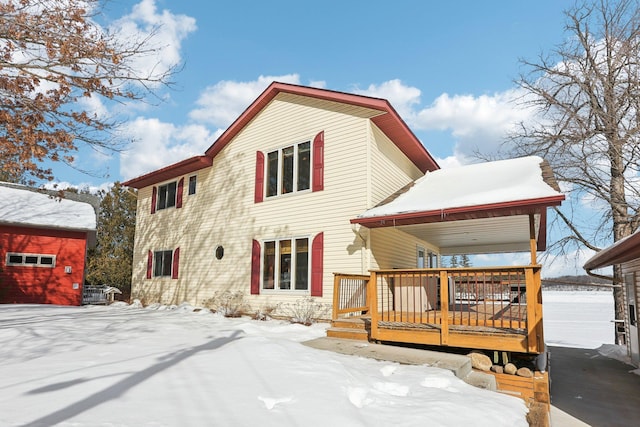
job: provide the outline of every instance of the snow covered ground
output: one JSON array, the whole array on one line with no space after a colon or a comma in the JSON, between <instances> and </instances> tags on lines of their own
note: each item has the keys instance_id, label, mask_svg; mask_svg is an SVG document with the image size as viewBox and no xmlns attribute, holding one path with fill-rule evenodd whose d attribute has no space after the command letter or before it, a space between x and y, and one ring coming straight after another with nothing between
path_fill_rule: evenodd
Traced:
<instances>
[{"instance_id":1,"label":"snow covered ground","mask_svg":"<svg viewBox=\"0 0 640 427\"><path fill-rule=\"evenodd\" d=\"M187 306L171 309L146 309L120 305L105 307L75 307L0 305L0 426L250 426L369 426L412 425L453 426L526 426L526 409L520 399L471 387L444 370L425 366L408 366L359 358L308 348L299 342L325 335L325 325L307 327L276 321L260 322L247 319L228 319ZM580 345L580 336L588 346L597 345L592 323L568 323L571 328L564 328L562 318L573 321L579 316L592 319L592 314L610 309L606 301L596 302L588 313L577 304L567 304L564 298L545 293L545 316L552 317L545 334L555 343Z\"/></svg>"}]
</instances>

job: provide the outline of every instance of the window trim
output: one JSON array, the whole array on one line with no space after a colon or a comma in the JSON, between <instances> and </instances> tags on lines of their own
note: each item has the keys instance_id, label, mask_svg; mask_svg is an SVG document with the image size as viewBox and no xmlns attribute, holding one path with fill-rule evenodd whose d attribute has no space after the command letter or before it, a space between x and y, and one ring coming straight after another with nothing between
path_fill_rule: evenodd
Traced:
<instances>
[{"instance_id":1,"label":"window trim","mask_svg":"<svg viewBox=\"0 0 640 427\"><path fill-rule=\"evenodd\" d=\"M279 294L288 293L310 295L312 284L312 240L310 235L296 235L298 236L264 239L260 241L261 250L260 259L260 281L259 294ZM289 289L280 289L280 242L287 241L291 242L291 254L295 253L297 258L297 240L307 239L307 289L296 289L297 267L297 259L292 256L290 260L290 269ZM275 243L274 264L274 270L273 274L274 280L273 288L265 288L265 276L264 272L265 266L265 257L267 253L266 247L267 243Z\"/></svg>"},{"instance_id":2,"label":"window trim","mask_svg":"<svg viewBox=\"0 0 640 427\"><path fill-rule=\"evenodd\" d=\"M5 265L8 267L31 267L52 268L56 267L57 256L53 254L24 253L14 252L7 252L5 259ZM26 257L37 257L36 263L26 263ZM14 262L10 261L10 257L20 256L23 260L20 262ZM42 258L52 258L52 264L42 263Z\"/></svg>"},{"instance_id":3,"label":"window trim","mask_svg":"<svg viewBox=\"0 0 640 427\"><path fill-rule=\"evenodd\" d=\"M269 199L296 194L309 192L313 192L313 146L312 139L304 139L304 140L265 151L264 170L264 177L263 192L265 199ZM307 188L300 190L298 189L300 177L299 163L299 154L300 146L304 144L308 144L308 151L309 155L308 168ZM292 190L287 192L283 192L284 180L283 168L284 164L284 150L292 147L294 148L292 156L293 160L292 171ZM271 166L269 160L269 155L273 153L277 153L276 178L276 190L275 194L269 194L269 190Z\"/></svg>"}]
</instances>

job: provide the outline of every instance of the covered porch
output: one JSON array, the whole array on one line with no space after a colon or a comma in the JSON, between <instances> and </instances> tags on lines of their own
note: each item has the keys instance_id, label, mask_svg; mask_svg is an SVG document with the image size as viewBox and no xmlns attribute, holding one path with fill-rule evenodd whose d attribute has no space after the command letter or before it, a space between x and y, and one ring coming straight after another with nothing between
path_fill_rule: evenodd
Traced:
<instances>
[{"instance_id":1,"label":"covered porch","mask_svg":"<svg viewBox=\"0 0 640 427\"><path fill-rule=\"evenodd\" d=\"M384 341L522 353L534 355L544 353L544 336L542 322L541 266L537 260L537 252L546 249L546 213L548 207L560 205L564 197L560 192L549 165L539 157L526 157L431 172L352 220L353 226L372 231L378 228L391 228L419 239L437 248L439 256L471 254L529 253L529 264L520 266L499 266L460 268L448 268L442 265L421 265L420 259L412 261L414 266L427 268L399 268L395 265L376 268L363 275L334 273L333 322L329 335Z\"/></svg>"}]
</instances>

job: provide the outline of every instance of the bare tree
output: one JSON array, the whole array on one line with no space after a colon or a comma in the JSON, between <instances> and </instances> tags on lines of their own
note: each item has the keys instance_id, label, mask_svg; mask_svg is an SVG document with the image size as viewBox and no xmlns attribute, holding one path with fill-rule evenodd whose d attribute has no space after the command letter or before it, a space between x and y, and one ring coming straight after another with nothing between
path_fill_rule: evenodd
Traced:
<instances>
[{"instance_id":1,"label":"bare tree","mask_svg":"<svg viewBox=\"0 0 640 427\"><path fill-rule=\"evenodd\" d=\"M581 4L565 12L567 39L548 56L541 56L535 61L522 61L529 73L521 76L519 83L526 94L522 99L526 105L535 109L537 121L523 124L513 139L518 154L538 154L550 161L561 185L571 193L571 202L556 212L568 231L558 243L562 250L572 243L598 251L601 246L628 236L637 229L640 222L640 190L638 174L640 170L640 11L636 0L597 0ZM624 318L624 298L622 288L614 289L616 319ZM585 200L603 214L587 218L575 209L583 209ZM614 271L614 283L621 284L621 271L617 267Z\"/></svg>"},{"instance_id":2,"label":"bare tree","mask_svg":"<svg viewBox=\"0 0 640 427\"><path fill-rule=\"evenodd\" d=\"M100 0L0 0L0 171L8 176L53 179L52 169L43 166L45 161L61 161L71 164L79 144L86 144L99 150L120 148L125 144L114 135L118 120L91 109L89 105L107 101L123 102L145 98L161 85L167 85L175 69L157 66L145 69L139 66L141 60L154 58L162 47L153 44L153 34L125 39L114 32L100 26L94 18L100 15Z\"/></svg>"}]
</instances>

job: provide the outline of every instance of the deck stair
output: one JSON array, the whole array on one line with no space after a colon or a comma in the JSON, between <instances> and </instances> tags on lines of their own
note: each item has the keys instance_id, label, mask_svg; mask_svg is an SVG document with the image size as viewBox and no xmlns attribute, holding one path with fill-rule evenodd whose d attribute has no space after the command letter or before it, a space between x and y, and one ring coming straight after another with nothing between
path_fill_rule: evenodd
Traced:
<instances>
[{"instance_id":1,"label":"deck stair","mask_svg":"<svg viewBox=\"0 0 640 427\"><path fill-rule=\"evenodd\" d=\"M370 341L370 319L361 317L353 317L351 318L342 318L336 319L331 322L331 326L327 331L327 337L356 340L365 341Z\"/></svg>"}]
</instances>

